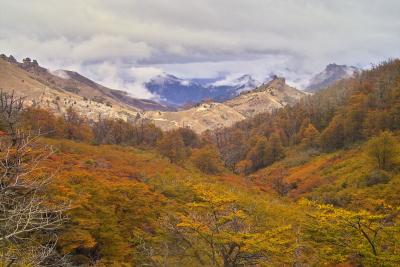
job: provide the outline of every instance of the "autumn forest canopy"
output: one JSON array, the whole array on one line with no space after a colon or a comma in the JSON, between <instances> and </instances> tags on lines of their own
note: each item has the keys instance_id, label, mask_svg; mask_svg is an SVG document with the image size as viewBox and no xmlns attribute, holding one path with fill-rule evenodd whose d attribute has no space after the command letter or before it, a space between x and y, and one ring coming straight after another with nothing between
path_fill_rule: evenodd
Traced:
<instances>
[{"instance_id":1,"label":"autumn forest canopy","mask_svg":"<svg viewBox=\"0 0 400 267\"><path fill-rule=\"evenodd\" d=\"M316 266L400 266L400 59L384 62L354 76L337 82L325 89L305 96L295 104L251 117L226 128L211 130L198 134L188 127L163 131L147 119L128 121L99 116L97 120L88 119L72 107L60 115L39 107L24 105L24 99L5 92L0 93L0 266Z\"/></svg>"}]
</instances>

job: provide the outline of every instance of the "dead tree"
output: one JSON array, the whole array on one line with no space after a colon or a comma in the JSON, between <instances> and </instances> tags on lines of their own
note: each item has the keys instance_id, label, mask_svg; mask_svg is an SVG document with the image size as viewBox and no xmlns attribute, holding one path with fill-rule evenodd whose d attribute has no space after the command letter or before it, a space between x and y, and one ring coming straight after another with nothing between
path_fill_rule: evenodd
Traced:
<instances>
[{"instance_id":1,"label":"dead tree","mask_svg":"<svg viewBox=\"0 0 400 267\"><path fill-rule=\"evenodd\" d=\"M24 99L20 97L15 97L14 92L11 94L5 93L7 92L0 91L0 118L2 125L8 133L11 138L14 145L16 144L17 140L12 138L17 138L18 135L17 130L20 115L23 109Z\"/></svg>"},{"instance_id":2,"label":"dead tree","mask_svg":"<svg viewBox=\"0 0 400 267\"><path fill-rule=\"evenodd\" d=\"M23 109L23 100L7 93L0 92L0 120L7 133L0 136L0 266L62 266L63 259L57 256L55 249L57 238L57 232L65 219L64 213L66 206L52 200L47 193L48 186L52 179L41 167L41 163L52 154L52 148L39 144L37 134L25 133L18 128L18 120L20 113Z\"/></svg>"}]
</instances>

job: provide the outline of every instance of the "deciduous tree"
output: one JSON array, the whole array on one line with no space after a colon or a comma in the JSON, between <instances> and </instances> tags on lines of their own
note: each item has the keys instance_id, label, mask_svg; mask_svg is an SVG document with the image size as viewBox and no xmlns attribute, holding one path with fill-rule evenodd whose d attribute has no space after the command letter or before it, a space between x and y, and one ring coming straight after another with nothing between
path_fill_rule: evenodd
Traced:
<instances>
[{"instance_id":1,"label":"deciduous tree","mask_svg":"<svg viewBox=\"0 0 400 267\"><path fill-rule=\"evenodd\" d=\"M382 170L390 170L395 163L395 157L398 151L397 144L395 139L391 133L387 131L381 133L377 136L370 139L368 143L368 154L375 162L378 168Z\"/></svg>"},{"instance_id":2,"label":"deciduous tree","mask_svg":"<svg viewBox=\"0 0 400 267\"><path fill-rule=\"evenodd\" d=\"M236 197L230 194L219 195L208 188L201 186L195 188L196 195L195 201L187 205L188 211L181 215L177 224L173 228L174 234L179 236L191 244L187 249L186 253L191 253L192 257L204 265L229 267L257 265L262 263L277 264L275 256L291 255L292 249L287 234L291 226L284 226L273 229L265 229L256 231L251 226L251 216L239 207ZM279 259L281 264L291 260L283 257Z\"/></svg>"},{"instance_id":3,"label":"deciduous tree","mask_svg":"<svg viewBox=\"0 0 400 267\"><path fill-rule=\"evenodd\" d=\"M400 228L397 222L397 218L400 212L399 208L393 208L387 205L382 213L374 214L364 210L356 211L352 211L336 208L331 205L323 205L308 201L303 200L302 204L311 208L311 210L308 214L309 220L305 225L305 237L311 244L312 250L312 254L316 256L318 265L330 264L349 263L356 265L369 266L396 266L400 264L400 253L398 245L398 241L400 237Z\"/></svg>"},{"instance_id":4,"label":"deciduous tree","mask_svg":"<svg viewBox=\"0 0 400 267\"><path fill-rule=\"evenodd\" d=\"M219 153L214 147L210 146L206 146L198 149L195 149L192 151L191 160L197 168L201 170L203 172L209 174L217 174L221 172L223 168L223 165L219 156Z\"/></svg>"},{"instance_id":5,"label":"deciduous tree","mask_svg":"<svg viewBox=\"0 0 400 267\"><path fill-rule=\"evenodd\" d=\"M187 149L185 148L185 144L180 134L177 135L175 131L170 131L165 133L159 141L157 145L158 149L162 155L166 157L173 163L177 163L183 160L184 158L187 154Z\"/></svg>"}]
</instances>

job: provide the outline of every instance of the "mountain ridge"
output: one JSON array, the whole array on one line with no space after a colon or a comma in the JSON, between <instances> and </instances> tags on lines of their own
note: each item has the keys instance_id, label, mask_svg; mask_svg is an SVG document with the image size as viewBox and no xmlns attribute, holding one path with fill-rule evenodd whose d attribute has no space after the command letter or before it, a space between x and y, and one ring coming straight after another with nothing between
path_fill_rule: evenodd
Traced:
<instances>
[{"instance_id":1,"label":"mountain ridge","mask_svg":"<svg viewBox=\"0 0 400 267\"><path fill-rule=\"evenodd\" d=\"M271 81L258 87L255 89L244 92L237 96L221 103L211 101L207 101L196 105L188 109L172 112L146 112L142 114L143 117L154 121L157 126L165 130L169 130L179 127L188 127L199 133L209 130L213 130L219 128L231 126L235 123L263 112L271 112L287 105L291 105L297 102L303 97L307 95L307 93L294 88L287 85L284 78L275 76Z\"/></svg>"},{"instance_id":2,"label":"mountain ridge","mask_svg":"<svg viewBox=\"0 0 400 267\"><path fill-rule=\"evenodd\" d=\"M361 70L357 67L344 65L339 65L335 63L329 63L323 71L318 73L310 79L308 86L306 87L306 91L313 92L326 88L338 81L344 79L352 77Z\"/></svg>"},{"instance_id":3,"label":"mountain ridge","mask_svg":"<svg viewBox=\"0 0 400 267\"><path fill-rule=\"evenodd\" d=\"M240 92L256 88L262 83L254 79L251 75L247 74L231 78L226 78L209 82L203 83L195 79L183 79L171 74L163 73L162 75L158 75L145 83L145 87L152 93L158 96L166 102L176 107L180 107L201 102L205 100L212 100L216 102L222 102L230 99L240 94Z\"/></svg>"},{"instance_id":4,"label":"mountain ridge","mask_svg":"<svg viewBox=\"0 0 400 267\"><path fill-rule=\"evenodd\" d=\"M150 109L163 110L171 110L170 108L151 100L146 100L130 97L127 92L108 88L95 82L75 71L61 70L51 71L39 65L36 60L31 60L29 57L25 58L20 64L11 54L8 58L5 54L0 55L0 59L13 65L29 73L31 77L52 89L59 91L68 92L101 103L105 103L109 105L121 105L128 109L139 110L146 110Z\"/></svg>"}]
</instances>

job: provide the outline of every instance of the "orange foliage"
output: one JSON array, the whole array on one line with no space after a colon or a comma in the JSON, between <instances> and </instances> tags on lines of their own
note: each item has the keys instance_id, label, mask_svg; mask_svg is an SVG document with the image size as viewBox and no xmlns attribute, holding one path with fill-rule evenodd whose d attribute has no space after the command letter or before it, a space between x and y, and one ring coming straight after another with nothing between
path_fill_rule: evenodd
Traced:
<instances>
[{"instance_id":1,"label":"orange foliage","mask_svg":"<svg viewBox=\"0 0 400 267\"><path fill-rule=\"evenodd\" d=\"M282 183L286 184L289 188L288 195L295 198L313 190L315 188L325 184L333 182L338 177L331 177L327 179L320 173L329 166L333 166L339 162L341 158L334 156L328 156L326 157L319 157L307 163L291 168L283 167L282 164L273 165L269 168L260 171L255 174L258 186L263 187L267 186L271 191L274 183L281 179L282 179Z\"/></svg>"}]
</instances>

